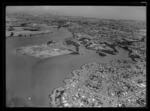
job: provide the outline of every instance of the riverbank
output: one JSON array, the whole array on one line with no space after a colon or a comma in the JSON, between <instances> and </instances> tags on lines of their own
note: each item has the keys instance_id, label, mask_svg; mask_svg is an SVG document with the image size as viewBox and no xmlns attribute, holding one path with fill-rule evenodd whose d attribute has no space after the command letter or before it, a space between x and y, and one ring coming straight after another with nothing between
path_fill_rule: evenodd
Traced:
<instances>
[{"instance_id":1,"label":"riverbank","mask_svg":"<svg viewBox=\"0 0 150 111\"><path fill-rule=\"evenodd\" d=\"M57 29L53 27L49 27L51 26L44 28L45 29L35 31L33 30L34 31L30 30L22 29L18 30L18 29L11 31L6 31L6 39L10 38L14 38L19 37L19 38L26 37L34 37L38 35L53 34L58 32L58 29ZM23 28L21 27L20 27L18 28Z\"/></svg>"}]
</instances>

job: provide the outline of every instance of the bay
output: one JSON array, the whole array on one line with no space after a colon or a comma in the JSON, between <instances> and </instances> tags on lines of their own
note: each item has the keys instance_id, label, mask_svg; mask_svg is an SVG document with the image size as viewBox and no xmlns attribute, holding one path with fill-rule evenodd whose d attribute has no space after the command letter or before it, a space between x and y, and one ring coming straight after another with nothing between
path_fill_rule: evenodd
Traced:
<instances>
[{"instance_id":1,"label":"bay","mask_svg":"<svg viewBox=\"0 0 150 111\"><path fill-rule=\"evenodd\" d=\"M10 101L15 99L21 102L26 106L37 107L48 107L49 105L49 95L55 88L60 87L64 85L63 81L64 79L72 76L71 73L73 70L78 69L83 65L92 62L107 62L113 59L128 59L128 52L120 48L116 48L120 52L116 55L107 55L106 57L102 57L98 55L95 51L89 50L82 47L79 48L80 53L83 53L80 55L65 55L44 59L40 59L33 57L25 55L17 55L14 53L14 49L20 47L22 47L30 45L35 45L44 44L48 42L50 40L62 40L66 38L71 37L72 35L68 30L64 28L60 28L60 29L56 31L57 32L53 34L37 35L32 37L14 38L6 39L6 88L8 93L7 97Z\"/></svg>"}]
</instances>

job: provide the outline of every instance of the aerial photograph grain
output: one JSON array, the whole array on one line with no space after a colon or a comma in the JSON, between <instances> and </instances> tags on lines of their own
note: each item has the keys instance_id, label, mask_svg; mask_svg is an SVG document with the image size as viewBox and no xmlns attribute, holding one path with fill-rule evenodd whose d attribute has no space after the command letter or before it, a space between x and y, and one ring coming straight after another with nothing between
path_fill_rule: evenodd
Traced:
<instances>
[{"instance_id":1,"label":"aerial photograph grain","mask_svg":"<svg viewBox=\"0 0 150 111\"><path fill-rule=\"evenodd\" d=\"M146 33L146 6L7 6L6 9L5 21L6 23L5 27L6 51L6 107L64 107L142 107L147 107L146 92L146 42L147 38Z\"/></svg>"}]
</instances>

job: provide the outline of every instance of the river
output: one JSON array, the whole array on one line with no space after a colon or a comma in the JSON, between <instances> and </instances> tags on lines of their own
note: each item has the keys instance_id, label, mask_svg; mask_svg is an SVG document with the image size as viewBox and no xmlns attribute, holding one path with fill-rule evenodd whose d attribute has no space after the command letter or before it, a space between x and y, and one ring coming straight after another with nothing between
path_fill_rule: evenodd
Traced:
<instances>
[{"instance_id":1,"label":"river","mask_svg":"<svg viewBox=\"0 0 150 111\"><path fill-rule=\"evenodd\" d=\"M19 47L31 45L42 44L46 43L50 40L61 40L72 36L72 34L65 29L64 28L60 28L56 33L52 34L39 35L35 37L16 38L12 38L6 39L6 82L7 98L8 98L13 102L19 103L20 104L24 104L24 106L43 107L48 107L49 105L49 95L55 88L63 86L63 80L66 78L71 77L71 71L77 69L78 69L84 64L91 62L107 62L113 59L121 59L123 58L128 59L128 52L120 48L116 49L119 50L119 54L115 55L109 55L105 57L101 57L94 51L85 49L81 47L80 46L79 51L84 54L78 55L65 55L44 59L39 59L34 57L22 55L16 55L13 51L14 49Z\"/></svg>"}]
</instances>

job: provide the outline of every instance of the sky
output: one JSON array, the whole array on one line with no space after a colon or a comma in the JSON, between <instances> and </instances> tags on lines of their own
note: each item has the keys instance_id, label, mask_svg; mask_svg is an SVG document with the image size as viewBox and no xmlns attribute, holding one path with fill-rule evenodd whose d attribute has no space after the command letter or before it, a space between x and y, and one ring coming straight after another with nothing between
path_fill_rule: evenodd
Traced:
<instances>
[{"instance_id":1,"label":"sky","mask_svg":"<svg viewBox=\"0 0 150 111\"><path fill-rule=\"evenodd\" d=\"M7 6L6 8L6 12L15 12L20 11L35 12L42 13L44 12L53 14L75 16L91 17L93 18L110 19L117 19L134 20L139 20L146 21L146 7L144 6Z\"/></svg>"}]
</instances>

